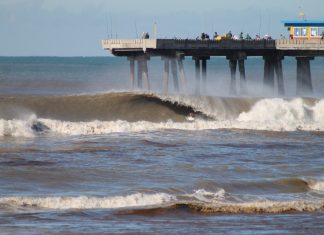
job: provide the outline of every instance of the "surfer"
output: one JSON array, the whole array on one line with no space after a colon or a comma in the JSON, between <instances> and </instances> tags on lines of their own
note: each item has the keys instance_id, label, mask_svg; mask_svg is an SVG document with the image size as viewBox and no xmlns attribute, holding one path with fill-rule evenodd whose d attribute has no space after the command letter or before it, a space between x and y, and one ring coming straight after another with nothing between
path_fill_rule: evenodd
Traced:
<instances>
[{"instance_id":1,"label":"surfer","mask_svg":"<svg viewBox=\"0 0 324 235\"><path fill-rule=\"evenodd\" d=\"M41 122L37 121L36 121L32 124L31 129L36 132L41 132L48 131L49 129L46 125Z\"/></svg>"}]
</instances>

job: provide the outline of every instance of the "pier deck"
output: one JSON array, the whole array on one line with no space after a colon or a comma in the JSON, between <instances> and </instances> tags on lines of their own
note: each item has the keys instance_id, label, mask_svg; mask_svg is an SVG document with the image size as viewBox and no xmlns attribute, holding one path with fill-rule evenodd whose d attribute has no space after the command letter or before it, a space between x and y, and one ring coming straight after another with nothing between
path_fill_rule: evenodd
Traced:
<instances>
[{"instance_id":1,"label":"pier deck","mask_svg":"<svg viewBox=\"0 0 324 235\"><path fill-rule=\"evenodd\" d=\"M108 40L102 40L102 45L104 49L112 51L110 52L117 56L128 56L146 53L152 56L171 56L177 53L181 53L185 56L226 56L239 51L246 53L247 56L264 56L275 53L279 53L284 56L324 56L324 40L292 40L288 39L272 40L222 40L218 41L212 40L172 39L110 39Z\"/></svg>"}]
</instances>

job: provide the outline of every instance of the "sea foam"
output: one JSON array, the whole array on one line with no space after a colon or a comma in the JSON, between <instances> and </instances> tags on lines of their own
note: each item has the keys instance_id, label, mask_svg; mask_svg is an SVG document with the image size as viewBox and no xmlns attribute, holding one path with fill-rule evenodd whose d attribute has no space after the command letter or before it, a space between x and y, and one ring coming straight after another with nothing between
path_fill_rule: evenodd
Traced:
<instances>
[{"instance_id":1,"label":"sea foam","mask_svg":"<svg viewBox=\"0 0 324 235\"><path fill-rule=\"evenodd\" d=\"M158 205L169 202L175 198L170 195L164 193L148 194L138 193L125 196L101 197L88 196L66 197L61 196L53 197L10 197L0 198L0 203L7 204L15 206L23 206L50 209L64 210L71 209L109 209L131 207L142 207L147 206Z\"/></svg>"}]
</instances>

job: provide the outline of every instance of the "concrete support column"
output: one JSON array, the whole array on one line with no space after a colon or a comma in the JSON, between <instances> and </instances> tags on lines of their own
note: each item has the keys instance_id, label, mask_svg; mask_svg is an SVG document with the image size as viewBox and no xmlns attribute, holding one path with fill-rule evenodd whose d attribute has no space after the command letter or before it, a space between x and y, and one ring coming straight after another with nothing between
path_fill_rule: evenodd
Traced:
<instances>
[{"instance_id":1,"label":"concrete support column","mask_svg":"<svg viewBox=\"0 0 324 235\"><path fill-rule=\"evenodd\" d=\"M240 76L240 93L243 94L247 94L246 78L245 69L245 61L247 58L247 56L245 52L239 52L237 58L238 56L238 61Z\"/></svg>"},{"instance_id":2,"label":"concrete support column","mask_svg":"<svg viewBox=\"0 0 324 235\"><path fill-rule=\"evenodd\" d=\"M307 95L312 94L313 89L312 82L310 64L310 60L312 60L315 58L313 57L296 57L297 61L297 78L296 91L297 95Z\"/></svg>"},{"instance_id":3,"label":"concrete support column","mask_svg":"<svg viewBox=\"0 0 324 235\"><path fill-rule=\"evenodd\" d=\"M148 69L147 62L149 59L149 58L146 54L142 55L136 56L137 63L138 69L137 67L138 84L138 88L142 89L143 87L143 81L144 79L145 86L147 90L150 90L150 84L148 76Z\"/></svg>"},{"instance_id":4,"label":"concrete support column","mask_svg":"<svg viewBox=\"0 0 324 235\"><path fill-rule=\"evenodd\" d=\"M310 60L312 60L315 58L310 58L312 59L307 60L306 69L306 85L307 83L306 88L308 93L310 94L314 93L313 92L312 78L310 64Z\"/></svg>"},{"instance_id":5,"label":"concrete support column","mask_svg":"<svg viewBox=\"0 0 324 235\"><path fill-rule=\"evenodd\" d=\"M171 67L173 79L175 92L176 90L178 93L179 89L179 83L178 78L177 63L176 58L172 58L171 61Z\"/></svg>"},{"instance_id":6,"label":"concrete support column","mask_svg":"<svg viewBox=\"0 0 324 235\"><path fill-rule=\"evenodd\" d=\"M206 92L206 88L207 74L207 60L206 58L202 58L201 60L202 70L202 88L203 92Z\"/></svg>"},{"instance_id":7,"label":"concrete support column","mask_svg":"<svg viewBox=\"0 0 324 235\"><path fill-rule=\"evenodd\" d=\"M278 90L278 94L283 96L285 93L284 83L283 78L283 73L282 62L282 58L277 58L276 62L275 63L275 69L277 80Z\"/></svg>"},{"instance_id":8,"label":"concrete support column","mask_svg":"<svg viewBox=\"0 0 324 235\"><path fill-rule=\"evenodd\" d=\"M148 76L148 71L147 60L149 59L145 58L144 57L142 64L143 62L143 77L146 89L149 90L150 90L150 84Z\"/></svg>"},{"instance_id":9,"label":"concrete support column","mask_svg":"<svg viewBox=\"0 0 324 235\"><path fill-rule=\"evenodd\" d=\"M239 59L238 61L240 76L240 90L241 94L247 94L246 80L245 69L245 63L244 59Z\"/></svg>"},{"instance_id":10,"label":"concrete support column","mask_svg":"<svg viewBox=\"0 0 324 235\"><path fill-rule=\"evenodd\" d=\"M199 95L200 93L200 59L198 58L193 57L193 60L195 60L195 70L196 86L196 94Z\"/></svg>"},{"instance_id":11,"label":"concrete support column","mask_svg":"<svg viewBox=\"0 0 324 235\"><path fill-rule=\"evenodd\" d=\"M183 89L182 89L185 93L187 89L187 87L185 73L184 69L183 62L184 57L179 57L181 58L178 58L179 76L180 76L181 85Z\"/></svg>"},{"instance_id":12,"label":"concrete support column","mask_svg":"<svg viewBox=\"0 0 324 235\"><path fill-rule=\"evenodd\" d=\"M230 87L230 93L233 94L237 94L236 75L237 65L239 66L240 78L240 93L242 94L246 94L247 92L246 82L245 65L245 61L247 58L247 56L245 52L244 51L240 51L236 53L234 53L232 54L227 56L227 60L229 60L229 64L231 76Z\"/></svg>"},{"instance_id":13,"label":"concrete support column","mask_svg":"<svg viewBox=\"0 0 324 235\"><path fill-rule=\"evenodd\" d=\"M264 86L265 86L273 92L274 90L274 75L275 63L275 59L272 57L264 57Z\"/></svg>"},{"instance_id":14,"label":"concrete support column","mask_svg":"<svg viewBox=\"0 0 324 235\"><path fill-rule=\"evenodd\" d=\"M166 94L168 93L168 87L169 75L170 59L167 57L162 57L162 60L164 60L164 65L163 82L163 93Z\"/></svg>"},{"instance_id":15,"label":"concrete support column","mask_svg":"<svg viewBox=\"0 0 324 235\"><path fill-rule=\"evenodd\" d=\"M142 82L143 76L142 78L143 70L143 64L141 59L139 58L137 58L137 83L138 81L137 86L140 89L142 89Z\"/></svg>"},{"instance_id":16,"label":"concrete support column","mask_svg":"<svg viewBox=\"0 0 324 235\"><path fill-rule=\"evenodd\" d=\"M236 76L237 60L235 59L229 59L229 64L231 76L230 87L230 93L233 94L237 94L236 87Z\"/></svg>"},{"instance_id":17,"label":"concrete support column","mask_svg":"<svg viewBox=\"0 0 324 235\"><path fill-rule=\"evenodd\" d=\"M130 76L131 88L134 89L135 87L135 58L133 56L129 56L131 57L128 57L128 59L130 63Z\"/></svg>"}]
</instances>

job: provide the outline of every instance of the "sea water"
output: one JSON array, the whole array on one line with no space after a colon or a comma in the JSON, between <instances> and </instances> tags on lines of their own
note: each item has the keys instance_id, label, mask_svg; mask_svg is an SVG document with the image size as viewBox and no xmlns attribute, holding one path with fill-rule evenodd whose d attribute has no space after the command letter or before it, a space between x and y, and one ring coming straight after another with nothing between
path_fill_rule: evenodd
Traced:
<instances>
[{"instance_id":1,"label":"sea water","mask_svg":"<svg viewBox=\"0 0 324 235\"><path fill-rule=\"evenodd\" d=\"M149 63L149 71L152 87L150 92L130 89L129 66L126 59L109 57L75 58L41 57L0 57L0 233L24 234L65 233L81 234L128 233L170 234L174 233L265 234L321 234L324 230L324 143L323 59L312 61L314 95L306 97L296 97L296 62L288 57L284 62L286 96L282 97L262 85L262 59L252 58L246 61L249 95L232 96L229 92L229 73L226 58L213 58L209 61L207 86L202 86L199 96L195 92L196 82L194 78L193 61L185 60L187 86L179 93L175 92L170 81L170 93L162 94L163 65L159 59L152 59Z\"/></svg>"}]
</instances>

